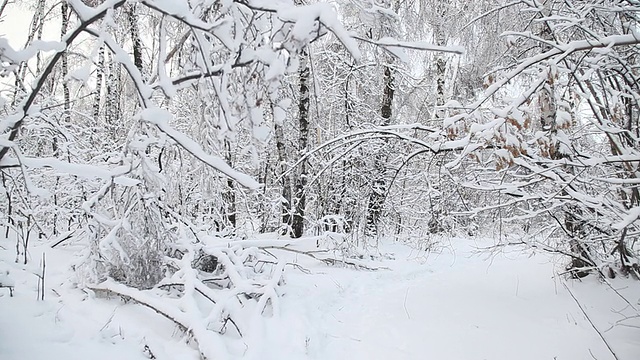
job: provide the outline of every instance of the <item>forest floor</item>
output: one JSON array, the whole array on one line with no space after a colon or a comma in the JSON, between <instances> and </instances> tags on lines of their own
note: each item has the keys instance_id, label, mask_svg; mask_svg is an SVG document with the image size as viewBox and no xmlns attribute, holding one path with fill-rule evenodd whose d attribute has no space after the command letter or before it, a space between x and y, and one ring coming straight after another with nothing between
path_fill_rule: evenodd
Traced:
<instances>
[{"instance_id":1,"label":"forest floor","mask_svg":"<svg viewBox=\"0 0 640 360\"><path fill-rule=\"evenodd\" d=\"M425 359L557 360L608 359L635 360L640 354L640 298L640 282L628 279L612 279L605 283L592 276L579 282L556 274L563 271L563 264L549 254L535 254L515 248L495 254L476 253L477 247L487 245L466 239L452 239L437 252L425 253L397 243L383 244L380 248L386 259L374 264L386 269L369 271L305 264L310 273L288 268L278 316L264 319L262 338L245 339L250 348L228 350L237 359L320 359L324 360ZM117 299L96 298L74 286L69 266L73 259L72 249L47 249L46 301L36 301L39 263L44 247L33 246L31 262L27 266L14 263L14 251L8 240L0 240L0 280L15 282L15 294L10 298L8 289L0 288L0 360L61 359L69 360L146 359L198 359L198 353L185 343L185 336L169 321L147 308Z\"/></svg>"}]
</instances>

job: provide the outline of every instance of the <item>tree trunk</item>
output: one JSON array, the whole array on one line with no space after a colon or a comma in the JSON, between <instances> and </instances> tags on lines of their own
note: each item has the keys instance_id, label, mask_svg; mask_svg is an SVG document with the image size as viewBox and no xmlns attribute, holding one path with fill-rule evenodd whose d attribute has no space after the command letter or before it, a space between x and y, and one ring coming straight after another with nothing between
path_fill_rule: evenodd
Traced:
<instances>
[{"instance_id":1,"label":"tree trunk","mask_svg":"<svg viewBox=\"0 0 640 360\"><path fill-rule=\"evenodd\" d=\"M235 229L237 225L236 212L236 196L233 179L227 179L226 186L223 191L222 197L223 201L223 213L225 225ZM229 166L233 166L232 157L231 144L228 140L224 140L226 151L226 161Z\"/></svg>"},{"instance_id":2,"label":"tree trunk","mask_svg":"<svg viewBox=\"0 0 640 360\"><path fill-rule=\"evenodd\" d=\"M63 94L63 109L62 122L66 124L70 123L70 92L67 80L68 74L68 55L66 49L61 59L61 70ZM67 2L61 2L61 31L60 36L62 41L67 33L69 16L69 11ZM52 140L53 157L60 156L59 151L58 139L55 135ZM59 184L60 178L56 177L54 196L53 195L54 206L58 207L58 193L57 189ZM53 227L52 231L54 236L58 235L58 229L57 224L58 220L58 216L57 212L54 212L53 219Z\"/></svg>"},{"instance_id":3,"label":"tree trunk","mask_svg":"<svg viewBox=\"0 0 640 360\"><path fill-rule=\"evenodd\" d=\"M102 45L99 50L98 57L98 62L96 72L96 87L94 100L93 107L93 115L94 121L99 119L100 115L101 93L103 82L104 75L105 57L105 47L106 46Z\"/></svg>"},{"instance_id":4,"label":"tree trunk","mask_svg":"<svg viewBox=\"0 0 640 360\"><path fill-rule=\"evenodd\" d=\"M386 156L379 152L375 155L374 163L375 177L373 181L368 203L366 217L365 236L374 236L378 235L378 225L382 212L388 187L386 178L387 174L386 161ZM394 94L394 79L393 70L386 64L384 68L383 85L384 87L381 108L381 115L383 119L382 125L386 126L391 123L393 98Z\"/></svg>"},{"instance_id":5,"label":"tree trunk","mask_svg":"<svg viewBox=\"0 0 640 360\"><path fill-rule=\"evenodd\" d=\"M142 57L142 42L139 34L138 21L135 12L135 4L130 4L126 9L127 17L129 22L131 41L132 41L134 64L143 76L144 80L143 62Z\"/></svg>"},{"instance_id":6,"label":"tree trunk","mask_svg":"<svg viewBox=\"0 0 640 360\"><path fill-rule=\"evenodd\" d=\"M41 27L42 29L44 6L44 0L39 0L36 10L33 16L25 45L25 47L32 43L37 34L42 34ZM20 90L25 91L28 89L24 86L24 81L28 67L26 62L20 63L20 64L15 72L15 84L12 102L12 106L14 106L22 100ZM39 70L40 62L40 52L37 53L37 67ZM3 4L3 12L6 5L7 4Z\"/></svg>"},{"instance_id":7,"label":"tree trunk","mask_svg":"<svg viewBox=\"0 0 640 360\"><path fill-rule=\"evenodd\" d=\"M591 259L589 246L583 242L586 235L585 223L582 217L582 210L578 207L571 204L563 205L564 221L564 227L569 237L569 245L571 252L575 255L571 260L571 267L573 276L581 278L588 275L588 271L578 269L588 268L594 266L594 262ZM550 140L548 152L551 159L556 160L560 160L571 156L561 152L560 145L561 145L556 136L558 131L556 121L558 106L555 98L556 94L555 80L550 72L547 80L543 85L539 95L541 128L546 133ZM553 33L549 24L545 21L540 24L540 37L546 40L553 41ZM546 16L551 16L551 11L545 2L545 9L541 12ZM551 49L550 45L542 43L540 51L545 52ZM569 167L567 172L574 173L573 168ZM562 189L562 194L566 195L566 190Z\"/></svg>"},{"instance_id":8,"label":"tree trunk","mask_svg":"<svg viewBox=\"0 0 640 360\"><path fill-rule=\"evenodd\" d=\"M61 59L62 73L62 82L64 101L64 108L63 121L68 123L70 115L70 93L69 86L67 81L68 71L68 55L66 49ZM67 33L69 17L69 11L67 2L63 1L61 4L61 14L62 18L61 33L61 38L63 38Z\"/></svg>"},{"instance_id":9,"label":"tree trunk","mask_svg":"<svg viewBox=\"0 0 640 360\"><path fill-rule=\"evenodd\" d=\"M43 31L44 23L44 16L45 0L40 0L38 3L35 17L34 18L34 25L37 29L37 40L41 40ZM36 74L39 74L41 71L42 59L41 52L36 53ZM35 20L37 16L37 22Z\"/></svg>"},{"instance_id":10,"label":"tree trunk","mask_svg":"<svg viewBox=\"0 0 640 360\"><path fill-rule=\"evenodd\" d=\"M436 100L435 119L444 119L445 115L444 107L446 96L446 77L447 59L444 53L435 53L436 73ZM435 10L437 17L433 25L434 27L434 36L436 45L444 47L447 42L446 31L444 27L444 21L446 14L446 9L449 3L442 0L437 0L435 6Z\"/></svg>"},{"instance_id":11,"label":"tree trunk","mask_svg":"<svg viewBox=\"0 0 640 360\"><path fill-rule=\"evenodd\" d=\"M309 59L306 50L303 50L300 55L299 84L300 98L298 108L298 123L299 127L298 152L300 159L307 152L309 131L309 113L310 93L309 89L310 71L308 63ZM293 238L298 238L302 236L304 231L304 220L306 201L305 191L307 183L307 170L306 161L303 161L300 165L295 182L295 190L292 209L293 216L291 224Z\"/></svg>"},{"instance_id":12,"label":"tree trunk","mask_svg":"<svg viewBox=\"0 0 640 360\"><path fill-rule=\"evenodd\" d=\"M291 219L291 206L292 202L291 179L289 174L284 174L287 170L288 156L287 158L286 147L282 125L283 124L275 124L274 131L275 133L276 145L278 156L279 171L281 178L281 186L282 190L281 203L281 221L283 228L280 230L282 235L290 233Z\"/></svg>"},{"instance_id":13,"label":"tree trunk","mask_svg":"<svg viewBox=\"0 0 640 360\"><path fill-rule=\"evenodd\" d=\"M108 127L111 131L111 135L114 140L118 138L117 131L117 127L120 123L120 73L119 64L115 61L113 53L111 54L111 58L107 65L106 90L105 118Z\"/></svg>"}]
</instances>

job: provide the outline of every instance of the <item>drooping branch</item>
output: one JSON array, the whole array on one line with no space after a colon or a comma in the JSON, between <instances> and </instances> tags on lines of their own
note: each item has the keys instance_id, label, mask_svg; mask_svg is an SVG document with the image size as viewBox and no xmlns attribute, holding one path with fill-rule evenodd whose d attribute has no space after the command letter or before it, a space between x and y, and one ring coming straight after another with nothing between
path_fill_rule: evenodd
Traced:
<instances>
[{"instance_id":1,"label":"drooping branch","mask_svg":"<svg viewBox=\"0 0 640 360\"><path fill-rule=\"evenodd\" d=\"M85 19L80 15L81 21L80 25L65 37L62 42L63 48L57 51L49 62L36 82L35 86L31 91L29 95L20 105L20 111L9 117L6 126L10 133L7 140L12 143L16 138L21 127L25 119L29 114L36 99L57 64L63 57L67 50L79 35L87 29L90 25L103 18L110 9L116 9L124 5L127 0L112 0L106 2L97 9L91 16ZM8 152L10 147L6 145L0 145L0 161L5 157ZM77 1L70 1L72 8L77 11ZM4 129L6 124L2 124Z\"/></svg>"}]
</instances>

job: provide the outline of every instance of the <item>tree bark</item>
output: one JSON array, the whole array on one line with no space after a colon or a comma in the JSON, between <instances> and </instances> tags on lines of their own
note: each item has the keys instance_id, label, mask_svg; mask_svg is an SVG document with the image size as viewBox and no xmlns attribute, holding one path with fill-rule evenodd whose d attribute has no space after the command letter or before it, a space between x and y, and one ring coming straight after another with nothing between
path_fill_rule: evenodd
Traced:
<instances>
[{"instance_id":1,"label":"tree bark","mask_svg":"<svg viewBox=\"0 0 640 360\"><path fill-rule=\"evenodd\" d=\"M275 124L274 128L278 158L278 166L281 179L281 187L282 191L281 202L281 222L283 227L281 230L281 234L287 234L290 232L291 218L292 193L291 190L291 178L289 174L285 174L288 161L286 145L283 130L281 124Z\"/></svg>"},{"instance_id":2,"label":"tree bark","mask_svg":"<svg viewBox=\"0 0 640 360\"><path fill-rule=\"evenodd\" d=\"M436 53L436 102L435 119L444 119L445 115L444 107L446 96L446 77L447 59L444 53ZM446 13L446 8L449 4L442 0L438 0L436 3L435 9L437 16L434 25L434 34L436 45L444 47L446 45L447 41L444 25L444 21Z\"/></svg>"},{"instance_id":3,"label":"tree bark","mask_svg":"<svg viewBox=\"0 0 640 360\"><path fill-rule=\"evenodd\" d=\"M299 94L300 98L298 108L298 124L299 128L298 151L300 159L307 152L309 131L309 110L310 96L309 83L310 79L309 56L306 49L301 52L300 57L299 82ZM295 191L293 201L293 215L291 224L292 232L292 237L297 238L302 237L304 230L304 220L306 201L305 191L307 183L307 170L306 161L303 161L300 165L295 182Z\"/></svg>"},{"instance_id":4,"label":"tree bark","mask_svg":"<svg viewBox=\"0 0 640 360\"><path fill-rule=\"evenodd\" d=\"M229 226L233 229L235 229L237 225L236 210L236 196L233 179L227 179L226 186L223 191L222 198L224 203L223 206L223 213L225 225ZM227 164L231 166L233 165L232 156L231 144L228 140L224 140L226 151L226 160Z\"/></svg>"},{"instance_id":5,"label":"tree bark","mask_svg":"<svg viewBox=\"0 0 640 360\"><path fill-rule=\"evenodd\" d=\"M378 235L378 224L381 217L387 191L387 177L386 156L379 152L375 156L374 163L375 177L373 181L368 203L366 217L365 236L374 236ZM383 84L384 88L380 111L383 119L382 125L386 126L391 124L392 110L394 91L394 76L393 71L389 65L385 65L384 69Z\"/></svg>"},{"instance_id":6,"label":"tree bark","mask_svg":"<svg viewBox=\"0 0 640 360\"><path fill-rule=\"evenodd\" d=\"M70 115L70 93L69 86L67 81L68 71L68 54L66 49L63 54L61 59L62 75L62 83L64 100L64 108L63 121L68 122ZM61 4L61 14L62 18L61 33L61 38L63 38L67 33L69 17L69 11L67 2L63 1Z\"/></svg>"},{"instance_id":7,"label":"tree bark","mask_svg":"<svg viewBox=\"0 0 640 360\"><path fill-rule=\"evenodd\" d=\"M96 87L94 100L93 107L93 115L94 121L99 119L100 115L101 95L103 83L105 62L105 47L106 46L102 45L99 50L98 57L98 62L96 72Z\"/></svg>"},{"instance_id":8,"label":"tree bark","mask_svg":"<svg viewBox=\"0 0 640 360\"><path fill-rule=\"evenodd\" d=\"M140 37L137 17L135 11L135 4L130 4L126 9L127 17L129 22L131 41L132 41L134 65L137 67L140 72L144 76L143 66L142 51L142 42Z\"/></svg>"},{"instance_id":9,"label":"tree bark","mask_svg":"<svg viewBox=\"0 0 640 360\"><path fill-rule=\"evenodd\" d=\"M107 65L106 88L106 95L105 116L107 125L111 131L112 138L117 138L117 126L120 122L121 113L120 110L120 71L119 64L115 61L113 53L111 54L111 58Z\"/></svg>"}]
</instances>

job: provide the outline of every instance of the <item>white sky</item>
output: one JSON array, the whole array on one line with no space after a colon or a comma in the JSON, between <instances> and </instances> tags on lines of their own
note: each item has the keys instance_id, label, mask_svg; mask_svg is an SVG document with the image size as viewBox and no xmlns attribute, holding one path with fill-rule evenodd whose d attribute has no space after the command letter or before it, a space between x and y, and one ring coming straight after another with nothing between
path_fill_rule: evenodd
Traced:
<instances>
[{"instance_id":1,"label":"white sky","mask_svg":"<svg viewBox=\"0 0 640 360\"><path fill-rule=\"evenodd\" d=\"M33 10L28 10L28 7L24 5L24 0L16 0L5 8L3 16L0 20L0 36L8 38L11 46L15 49L24 48L33 14ZM47 21L43 34L43 40L59 40L60 30L59 22L54 20L60 15L55 10L49 14L49 19L54 21Z\"/></svg>"},{"instance_id":2,"label":"white sky","mask_svg":"<svg viewBox=\"0 0 640 360\"><path fill-rule=\"evenodd\" d=\"M3 15L0 19L0 36L8 39L10 46L17 50L23 49L27 39L32 18L34 11L29 9L25 4L27 0L15 0L6 6ZM42 40L55 41L59 41L60 35L59 6L48 15L42 34ZM11 87L12 80L4 79L0 81L0 93L7 89L7 86ZM29 66L35 66L35 57L29 61Z\"/></svg>"}]
</instances>

